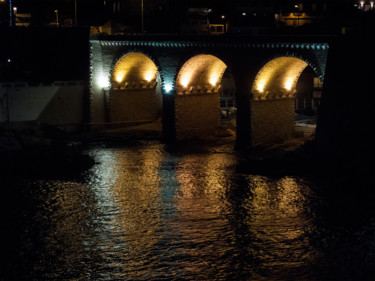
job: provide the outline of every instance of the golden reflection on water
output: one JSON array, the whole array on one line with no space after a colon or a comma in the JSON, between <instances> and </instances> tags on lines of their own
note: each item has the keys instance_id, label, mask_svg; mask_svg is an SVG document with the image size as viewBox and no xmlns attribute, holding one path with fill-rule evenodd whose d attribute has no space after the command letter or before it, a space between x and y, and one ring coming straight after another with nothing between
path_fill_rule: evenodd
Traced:
<instances>
[{"instance_id":1,"label":"golden reflection on water","mask_svg":"<svg viewBox=\"0 0 375 281\"><path fill-rule=\"evenodd\" d=\"M306 264L313 261L316 257L312 255L309 249L311 247L308 235L312 228L312 219L308 214L309 208L304 188L308 188L292 177L286 177L276 180L271 180L262 176L249 176L248 180L251 187L251 195L247 199L243 201L243 207L247 209L249 216L245 219L250 235L254 238L253 248L249 248L253 253L266 266L286 266L293 267L297 265Z\"/></svg>"},{"instance_id":2,"label":"golden reflection on water","mask_svg":"<svg viewBox=\"0 0 375 281\"><path fill-rule=\"evenodd\" d=\"M308 204L301 182L291 177L272 179L261 176L236 174L236 156L230 153L194 154L174 156L152 147L147 149L127 149L116 151L110 151L97 171L100 183L103 188L95 190L100 202L100 197L107 197L101 204L112 208L109 230L112 234L112 240L102 248L117 257L107 261L114 267L121 266L128 277L152 276L161 268L162 260L169 259L168 273L176 275L180 272L201 278L224 275L228 271L228 267L238 266L254 271L254 262L271 272L271 268L282 266L295 267L313 259L307 252L310 246L307 235L311 228L311 219L306 214ZM247 259L239 258L244 252Z\"/></svg>"},{"instance_id":3,"label":"golden reflection on water","mask_svg":"<svg viewBox=\"0 0 375 281\"><path fill-rule=\"evenodd\" d=\"M119 154L115 162L117 175L116 180L112 188L112 194L119 208L119 214L112 223L116 225L116 232L125 234L121 237L127 242L130 256L134 258L150 250L157 241L157 231L160 226L160 217L158 207L160 204L160 196L159 179L158 174L162 157L152 151L128 151L126 155Z\"/></svg>"},{"instance_id":4,"label":"golden reflection on water","mask_svg":"<svg viewBox=\"0 0 375 281\"><path fill-rule=\"evenodd\" d=\"M325 280L332 276L347 277L346 272L352 273L356 276L373 272L371 264L362 264L363 256L371 258L371 253L366 254L366 247L371 250L370 239L373 232L373 222L350 233L348 228L328 229L323 224L332 223L331 214L327 221L321 218L325 202L309 180L292 177L273 178L268 176L252 175L240 172L245 170L239 154L213 150L208 152L165 149L163 145L146 144L123 148L95 148L89 151L98 163L75 181L71 179L21 179L10 186L15 192L6 195L4 200L13 199L4 213L6 238L3 242L8 245L2 249L5 262L0 273L4 280L265 280ZM367 280L363 278L353 278L357 280Z\"/></svg>"},{"instance_id":5,"label":"golden reflection on water","mask_svg":"<svg viewBox=\"0 0 375 281\"><path fill-rule=\"evenodd\" d=\"M45 246L44 259L40 258L41 263L35 266L44 273L45 277L51 278L57 274L73 272L79 263L85 256L84 240L86 235L89 230L86 223L89 216L89 211L88 206L92 206L92 199L85 186L75 182L46 182L45 187L48 192L48 197L46 198L42 207L36 214L36 219L40 225L44 225L48 227L43 229L42 234Z\"/></svg>"},{"instance_id":6,"label":"golden reflection on water","mask_svg":"<svg viewBox=\"0 0 375 281\"><path fill-rule=\"evenodd\" d=\"M189 241L194 247L182 247L178 250L183 254L190 256L191 258L181 262L186 272L195 275L211 276L219 274L221 267L214 263L211 257L215 257L218 259L225 254L226 249L230 248L229 242L225 237L226 227L227 223L223 212L225 212L226 202L225 198L228 186L230 185L228 174L234 161L233 155L227 154L213 154L202 157L197 156L191 157L187 156L182 159L176 170L177 178L180 185L180 192L176 198L176 208L179 212L179 223L175 230L180 236L183 241Z\"/></svg>"}]
</instances>

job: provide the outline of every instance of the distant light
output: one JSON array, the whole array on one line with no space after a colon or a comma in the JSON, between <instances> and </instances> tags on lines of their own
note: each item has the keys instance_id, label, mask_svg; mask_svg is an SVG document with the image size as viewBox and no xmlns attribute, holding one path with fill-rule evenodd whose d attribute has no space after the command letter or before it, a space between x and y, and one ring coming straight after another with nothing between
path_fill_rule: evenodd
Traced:
<instances>
[{"instance_id":1,"label":"distant light","mask_svg":"<svg viewBox=\"0 0 375 281\"><path fill-rule=\"evenodd\" d=\"M242 16L246 16L246 12L244 12L243 11Z\"/></svg>"},{"instance_id":2,"label":"distant light","mask_svg":"<svg viewBox=\"0 0 375 281\"><path fill-rule=\"evenodd\" d=\"M225 15L222 15L221 18L224 19L225 19Z\"/></svg>"},{"instance_id":3,"label":"distant light","mask_svg":"<svg viewBox=\"0 0 375 281\"><path fill-rule=\"evenodd\" d=\"M10 57L8 60L7 58L7 62L10 63L11 61Z\"/></svg>"},{"instance_id":4,"label":"distant light","mask_svg":"<svg viewBox=\"0 0 375 281\"><path fill-rule=\"evenodd\" d=\"M98 77L97 84L100 86L98 87L105 88L109 87L110 83L109 84L108 78L102 75Z\"/></svg>"},{"instance_id":5,"label":"distant light","mask_svg":"<svg viewBox=\"0 0 375 281\"><path fill-rule=\"evenodd\" d=\"M167 93L171 91L172 89L172 85L170 84L165 84L164 88Z\"/></svg>"}]
</instances>

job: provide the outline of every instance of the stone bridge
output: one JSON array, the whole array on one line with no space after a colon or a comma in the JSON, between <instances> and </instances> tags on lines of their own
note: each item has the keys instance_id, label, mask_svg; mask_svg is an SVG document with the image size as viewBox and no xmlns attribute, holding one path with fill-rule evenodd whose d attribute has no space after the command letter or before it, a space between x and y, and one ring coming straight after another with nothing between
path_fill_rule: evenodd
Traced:
<instances>
[{"instance_id":1,"label":"stone bridge","mask_svg":"<svg viewBox=\"0 0 375 281\"><path fill-rule=\"evenodd\" d=\"M250 146L287 138L294 133L294 96L298 79L303 70L310 65L318 78L324 82L329 45L328 37L290 36L256 37L242 37L232 36L224 37L148 36L113 36L95 35L90 38L90 116L92 125L99 124L120 124L130 122L152 121L161 116L163 127L163 135L166 140L209 139L218 133L220 122L220 97L221 81L225 72L230 73L236 86L237 116L237 143Z\"/></svg>"}]
</instances>

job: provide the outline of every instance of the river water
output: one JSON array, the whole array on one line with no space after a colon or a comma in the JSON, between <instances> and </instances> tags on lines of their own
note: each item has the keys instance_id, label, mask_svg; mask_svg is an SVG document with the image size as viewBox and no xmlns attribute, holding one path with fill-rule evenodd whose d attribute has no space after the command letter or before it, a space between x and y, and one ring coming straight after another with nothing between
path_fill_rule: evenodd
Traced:
<instances>
[{"instance_id":1,"label":"river water","mask_svg":"<svg viewBox=\"0 0 375 281\"><path fill-rule=\"evenodd\" d=\"M355 178L348 179L317 177L259 175L246 173L242 154L233 150L231 145L204 146L198 145L182 145L171 147L155 142L141 142L132 145L120 147L97 144L86 150L98 162L91 169L76 177L40 178L12 177L2 181L1 217L2 239L0 280L372 280L375 276L375 222L371 195L360 191L367 183Z\"/></svg>"}]
</instances>

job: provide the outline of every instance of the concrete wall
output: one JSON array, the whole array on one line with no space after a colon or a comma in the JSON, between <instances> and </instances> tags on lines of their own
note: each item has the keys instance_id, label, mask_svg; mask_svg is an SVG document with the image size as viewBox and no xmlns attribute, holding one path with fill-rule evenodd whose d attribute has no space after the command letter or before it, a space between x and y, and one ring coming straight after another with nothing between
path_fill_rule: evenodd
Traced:
<instances>
[{"instance_id":1,"label":"concrete wall","mask_svg":"<svg viewBox=\"0 0 375 281\"><path fill-rule=\"evenodd\" d=\"M34 121L38 121L50 124L62 126L62 128L82 123L84 120L85 109L86 107L84 95L85 91L85 87L82 82L74 81L69 82L55 82L49 85L30 86L26 83L4 83L0 84L0 122Z\"/></svg>"},{"instance_id":2,"label":"concrete wall","mask_svg":"<svg viewBox=\"0 0 375 281\"><path fill-rule=\"evenodd\" d=\"M158 103L155 92L155 88L149 88L147 89L137 89L115 90L111 90L109 95L110 113L110 123L117 123L133 121L154 121L157 117Z\"/></svg>"},{"instance_id":3,"label":"concrete wall","mask_svg":"<svg viewBox=\"0 0 375 281\"><path fill-rule=\"evenodd\" d=\"M294 131L294 117L295 113L294 108L294 99L291 98L287 99L277 99L253 101L251 103L251 126L252 144L255 145L270 143L281 141L286 139L292 135Z\"/></svg>"},{"instance_id":4,"label":"concrete wall","mask_svg":"<svg viewBox=\"0 0 375 281\"><path fill-rule=\"evenodd\" d=\"M175 100L175 108L176 138L177 140L190 139L209 139L214 136L218 128L220 121L220 98L218 93L213 94L202 94L180 95L176 95Z\"/></svg>"}]
</instances>

